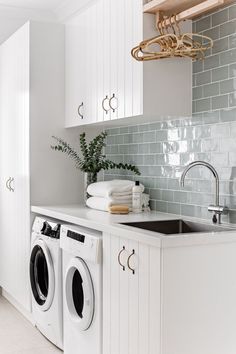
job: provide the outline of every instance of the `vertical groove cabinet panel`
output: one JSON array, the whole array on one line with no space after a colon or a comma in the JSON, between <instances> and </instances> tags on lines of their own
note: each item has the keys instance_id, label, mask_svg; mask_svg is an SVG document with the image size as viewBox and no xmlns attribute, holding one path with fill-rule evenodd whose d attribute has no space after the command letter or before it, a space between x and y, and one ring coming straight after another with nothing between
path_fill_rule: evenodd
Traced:
<instances>
[{"instance_id":1,"label":"vertical groove cabinet panel","mask_svg":"<svg viewBox=\"0 0 236 354\"><path fill-rule=\"evenodd\" d=\"M111 326L110 331L110 339L111 337L110 346L110 351L115 354L119 354L119 350L120 346L119 339L120 327L119 329L120 307L120 303L115 302L111 300L110 307L110 317L114 323L114 326ZM117 262L113 265L115 266L110 266L111 271L110 278L110 295L111 299L115 298L119 292L120 290L119 286L120 272L120 267L118 262ZM119 238L114 238L111 243L110 251L111 255L116 254L117 250L120 247Z\"/></svg>"},{"instance_id":2,"label":"vertical groove cabinet panel","mask_svg":"<svg viewBox=\"0 0 236 354\"><path fill-rule=\"evenodd\" d=\"M97 120L98 122L102 122L104 118L104 113L105 113L102 107L102 102L104 98L104 69L105 71L104 62L104 17L103 19L104 8L105 4L104 3L105 0L99 0L97 3L97 27L96 34L97 40L96 38L97 46L96 50L97 78L96 86L97 94Z\"/></svg>"},{"instance_id":3,"label":"vertical groove cabinet panel","mask_svg":"<svg viewBox=\"0 0 236 354\"><path fill-rule=\"evenodd\" d=\"M110 88L109 93L111 109L110 114L112 119L118 119L118 106L121 104L120 99L120 91L118 85L118 63L123 60L119 52L119 42L122 19L120 17L121 13L119 11L123 4L115 0L110 0L111 7L110 16L110 34L111 32L110 41L110 75L109 73L110 79Z\"/></svg>"},{"instance_id":4,"label":"vertical groove cabinet panel","mask_svg":"<svg viewBox=\"0 0 236 354\"><path fill-rule=\"evenodd\" d=\"M65 65L66 69L65 82L66 88L65 92L66 106L66 127L71 127L76 126L83 123L87 118L85 102L85 91L86 87L85 68L85 33L87 26L84 14L80 14L79 20L76 19L71 23L66 26L65 37ZM78 114L80 113L83 117L83 118Z\"/></svg>"},{"instance_id":5,"label":"vertical groove cabinet panel","mask_svg":"<svg viewBox=\"0 0 236 354\"><path fill-rule=\"evenodd\" d=\"M161 320L158 321L157 319L161 319L161 314L162 316L161 309L162 304L161 289L161 275L162 271L161 262L161 256L160 249L153 247L149 249L149 255L150 259L149 266L149 316L149 344L150 342L149 350L149 354L158 354L162 353L161 350ZM159 269L159 272L156 270Z\"/></svg>"},{"instance_id":6,"label":"vertical groove cabinet panel","mask_svg":"<svg viewBox=\"0 0 236 354\"><path fill-rule=\"evenodd\" d=\"M111 54L110 56L111 48L111 42L112 38L111 27L111 0L104 0L103 29L103 38L104 42L103 53L103 69L104 67L103 76L103 89L104 87L103 96L103 102L102 102L104 109L104 121L106 121L110 120L111 116L111 112L109 104L110 94L110 73L112 64L111 61ZM112 39L115 40L115 38Z\"/></svg>"},{"instance_id":7,"label":"vertical groove cabinet panel","mask_svg":"<svg viewBox=\"0 0 236 354\"><path fill-rule=\"evenodd\" d=\"M86 98L85 96L86 116L84 120L83 119L83 124L89 124L97 122L97 85L96 87L97 79L96 63L97 51L97 43L96 39L97 23L97 3L95 3L84 12L84 16L86 17L85 46L85 51L84 56L85 54L86 82ZM78 65L80 65L78 61Z\"/></svg>"},{"instance_id":8,"label":"vertical groove cabinet panel","mask_svg":"<svg viewBox=\"0 0 236 354\"><path fill-rule=\"evenodd\" d=\"M116 92L117 100L117 118L121 118L125 117L125 63L126 59L125 54L125 42L126 38L125 25L125 2L128 0L118 0L120 1L115 3L117 3L117 13L118 25L117 23L118 28L117 33L118 37L116 41L117 51L117 59L118 57L117 64L117 94Z\"/></svg>"},{"instance_id":9,"label":"vertical groove cabinet panel","mask_svg":"<svg viewBox=\"0 0 236 354\"><path fill-rule=\"evenodd\" d=\"M132 82L132 115L135 116L142 114L143 110L143 64L137 61L132 58L133 73ZM133 8L132 13L136 15L133 17L132 26L133 24L132 33L133 34L132 41L132 48L134 47L143 40L143 12L142 14L143 9L143 5L142 1L132 1Z\"/></svg>"},{"instance_id":10,"label":"vertical groove cabinet panel","mask_svg":"<svg viewBox=\"0 0 236 354\"><path fill-rule=\"evenodd\" d=\"M129 252L131 252L131 255L129 253L129 263L130 267L135 270L127 269L129 276L129 290L128 301L129 299L128 307L128 311L129 321L128 319L129 328L128 332L129 336L129 349L128 353L130 354L135 353L139 353L140 346L139 345L140 331L139 333L140 325L139 321L140 309L140 287L143 279L142 278L140 270L142 269L142 264L140 264L143 260L141 256L140 257L139 244L133 241L129 241ZM145 268L147 259L144 260ZM132 254L133 252L135 252L133 256Z\"/></svg>"},{"instance_id":11,"label":"vertical groove cabinet panel","mask_svg":"<svg viewBox=\"0 0 236 354\"><path fill-rule=\"evenodd\" d=\"M124 239L125 238L120 238L119 248L113 253L113 257L111 267L118 262L117 258L120 253L120 261L123 266L124 267L120 266L119 281L119 291L118 295L119 295L118 301L120 318L119 319L119 342L120 354L129 354L129 291L130 289L129 274L127 266L127 261L129 254L129 247L128 240ZM113 320L110 327L114 326ZM113 236L112 238L111 238L113 243ZM112 297L110 301L113 301Z\"/></svg>"},{"instance_id":12,"label":"vertical groove cabinet panel","mask_svg":"<svg viewBox=\"0 0 236 354\"><path fill-rule=\"evenodd\" d=\"M104 234L104 276L103 280L104 300L104 333L103 342L104 354L160 354L160 265L160 250L138 242L121 237L108 234Z\"/></svg>"},{"instance_id":13,"label":"vertical groove cabinet panel","mask_svg":"<svg viewBox=\"0 0 236 354\"><path fill-rule=\"evenodd\" d=\"M149 333L150 329L149 325L150 307L150 298L149 300L150 292L150 277L149 270L150 272L149 266L150 258L149 251L149 247L145 245L142 245L139 250L139 263L140 261L139 270L139 280L140 278L139 287L139 292L138 290L139 296L139 336L138 341L140 354L145 352L145 353L149 354L149 345L150 347L149 338Z\"/></svg>"},{"instance_id":14,"label":"vertical groove cabinet panel","mask_svg":"<svg viewBox=\"0 0 236 354\"><path fill-rule=\"evenodd\" d=\"M125 39L124 43L125 47L125 69L124 67L125 73L125 117L132 117L133 113L133 70L134 60L131 55L131 51L133 44L133 23L136 19L136 14L133 13L133 0L125 1Z\"/></svg>"}]
</instances>

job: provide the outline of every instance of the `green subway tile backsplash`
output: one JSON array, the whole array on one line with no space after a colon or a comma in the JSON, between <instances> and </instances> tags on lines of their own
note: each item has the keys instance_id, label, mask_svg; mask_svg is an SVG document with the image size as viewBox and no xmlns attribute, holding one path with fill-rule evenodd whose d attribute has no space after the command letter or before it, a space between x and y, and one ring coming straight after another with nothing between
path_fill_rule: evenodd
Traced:
<instances>
[{"instance_id":1,"label":"green subway tile backsplash","mask_svg":"<svg viewBox=\"0 0 236 354\"><path fill-rule=\"evenodd\" d=\"M137 177L126 171L106 171L105 179L121 178L138 179L145 185L145 191L150 194L152 208L160 211L210 219L211 215L207 210L207 206L214 201L214 181L210 172L204 168L196 168L189 171L184 190L180 187L179 179L185 165L195 160L202 160L212 163L219 173L220 183L221 202L231 209L229 215L223 217L223 221L236 223L236 68L236 3L205 17L196 20L193 24L193 29L213 38L215 46L208 54L206 61L193 62L193 116L187 119L180 117L174 120L163 119L162 121L150 122L116 128L108 129L106 153L110 159L117 162L134 163L140 168L141 176Z\"/></svg>"}]
</instances>

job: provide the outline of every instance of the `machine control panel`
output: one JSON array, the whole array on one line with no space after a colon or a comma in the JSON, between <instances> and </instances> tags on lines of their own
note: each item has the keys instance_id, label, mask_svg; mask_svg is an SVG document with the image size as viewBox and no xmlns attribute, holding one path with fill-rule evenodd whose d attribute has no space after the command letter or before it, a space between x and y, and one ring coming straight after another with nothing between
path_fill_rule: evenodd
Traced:
<instances>
[{"instance_id":1,"label":"machine control panel","mask_svg":"<svg viewBox=\"0 0 236 354\"><path fill-rule=\"evenodd\" d=\"M95 263L100 263L101 259L102 245L101 243L102 239L102 234L97 231L88 229L74 225L61 225L60 242L60 246L62 250L74 255Z\"/></svg>"},{"instance_id":2,"label":"machine control panel","mask_svg":"<svg viewBox=\"0 0 236 354\"><path fill-rule=\"evenodd\" d=\"M61 224L54 220L41 218L42 217L36 217L33 224L32 231L39 234L47 236L51 238L59 239L60 237L60 232Z\"/></svg>"},{"instance_id":3,"label":"machine control panel","mask_svg":"<svg viewBox=\"0 0 236 354\"><path fill-rule=\"evenodd\" d=\"M67 232L67 237L68 237L82 243L86 242L85 241L85 235L81 234L80 233L69 230Z\"/></svg>"}]
</instances>

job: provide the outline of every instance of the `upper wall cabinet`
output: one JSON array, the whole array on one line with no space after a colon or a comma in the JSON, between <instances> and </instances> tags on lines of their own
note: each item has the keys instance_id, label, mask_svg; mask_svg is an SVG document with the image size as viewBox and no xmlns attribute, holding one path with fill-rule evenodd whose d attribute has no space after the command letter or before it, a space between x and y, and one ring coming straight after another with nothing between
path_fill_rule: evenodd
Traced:
<instances>
[{"instance_id":1,"label":"upper wall cabinet","mask_svg":"<svg viewBox=\"0 0 236 354\"><path fill-rule=\"evenodd\" d=\"M87 124L140 115L187 115L191 113L191 60L174 59L144 63L136 62L131 55L131 49L144 38L157 35L154 25L155 21L153 15L143 15L143 0L97 0L66 24L66 127L70 127Z\"/></svg>"}]
</instances>

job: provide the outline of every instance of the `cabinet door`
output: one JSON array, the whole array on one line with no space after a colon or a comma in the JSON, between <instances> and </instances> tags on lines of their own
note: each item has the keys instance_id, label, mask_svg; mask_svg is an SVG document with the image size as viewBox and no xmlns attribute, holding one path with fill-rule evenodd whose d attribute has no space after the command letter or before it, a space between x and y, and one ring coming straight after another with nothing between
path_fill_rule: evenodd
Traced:
<instances>
[{"instance_id":1,"label":"cabinet door","mask_svg":"<svg viewBox=\"0 0 236 354\"><path fill-rule=\"evenodd\" d=\"M104 3L108 0L99 0L96 4L97 8L96 12L97 16L96 40L96 65L97 79L96 83L97 87L97 121L102 122L106 113L103 108L103 104L105 96L105 92L104 85L104 73L106 69L104 60L106 59L105 52L106 47L105 46L104 38L105 34L104 15L104 11L106 4Z\"/></svg>"},{"instance_id":2,"label":"cabinet door","mask_svg":"<svg viewBox=\"0 0 236 354\"><path fill-rule=\"evenodd\" d=\"M103 342L104 354L156 354L160 353L160 250L134 241L107 234L104 237L104 335Z\"/></svg>"},{"instance_id":3,"label":"cabinet door","mask_svg":"<svg viewBox=\"0 0 236 354\"><path fill-rule=\"evenodd\" d=\"M74 19L71 23L66 25L65 34L65 69L66 73L65 75L66 79L65 83L66 87L66 127L71 127L84 124L87 117L86 107L85 103L86 89L85 51L85 35L87 28L86 18L85 13L82 13Z\"/></svg>"},{"instance_id":4,"label":"cabinet door","mask_svg":"<svg viewBox=\"0 0 236 354\"><path fill-rule=\"evenodd\" d=\"M0 156L1 165L0 174L1 178L0 193L0 213L1 217L0 230L0 252L1 286L22 305L29 310L30 308L30 293L28 277L28 266L30 250L30 221L29 178L29 23L17 32L6 42L1 46L1 74L0 97L1 106L0 113L1 128L0 133L1 137Z\"/></svg>"},{"instance_id":5,"label":"cabinet door","mask_svg":"<svg viewBox=\"0 0 236 354\"><path fill-rule=\"evenodd\" d=\"M235 256L236 250L236 242L208 243L185 247L179 247L167 248L163 250L163 325L162 335L163 354L212 354L223 354L221 353L234 354L236 351L236 340L235 336L236 326L235 320L236 316L235 300L236 296L236 282L235 278L236 260Z\"/></svg>"},{"instance_id":6,"label":"cabinet door","mask_svg":"<svg viewBox=\"0 0 236 354\"><path fill-rule=\"evenodd\" d=\"M87 9L84 14L86 23L85 44L85 56L86 64L85 62L86 80L86 95L85 99L86 105L86 117L84 120L84 124L89 124L97 122L97 51L99 51L99 48L97 48L97 25L98 21L97 14L97 2L95 2Z\"/></svg>"},{"instance_id":7,"label":"cabinet door","mask_svg":"<svg viewBox=\"0 0 236 354\"><path fill-rule=\"evenodd\" d=\"M104 17L104 26L105 30L104 35L105 48L104 67L104 88L105 86L104 97L110 98L105 103L109 102L109 112L105 116L105 120L122 118L142 114L142 106L143 96L142 92L143 84L142 76L143 72L143 64L135 61L131 55L131 49L141 41L143 36L142 32L143 28L142 13L142 0L122 0L118 1L114 0L105 0L106 5Z\"/></svg>"}]
</instances>

